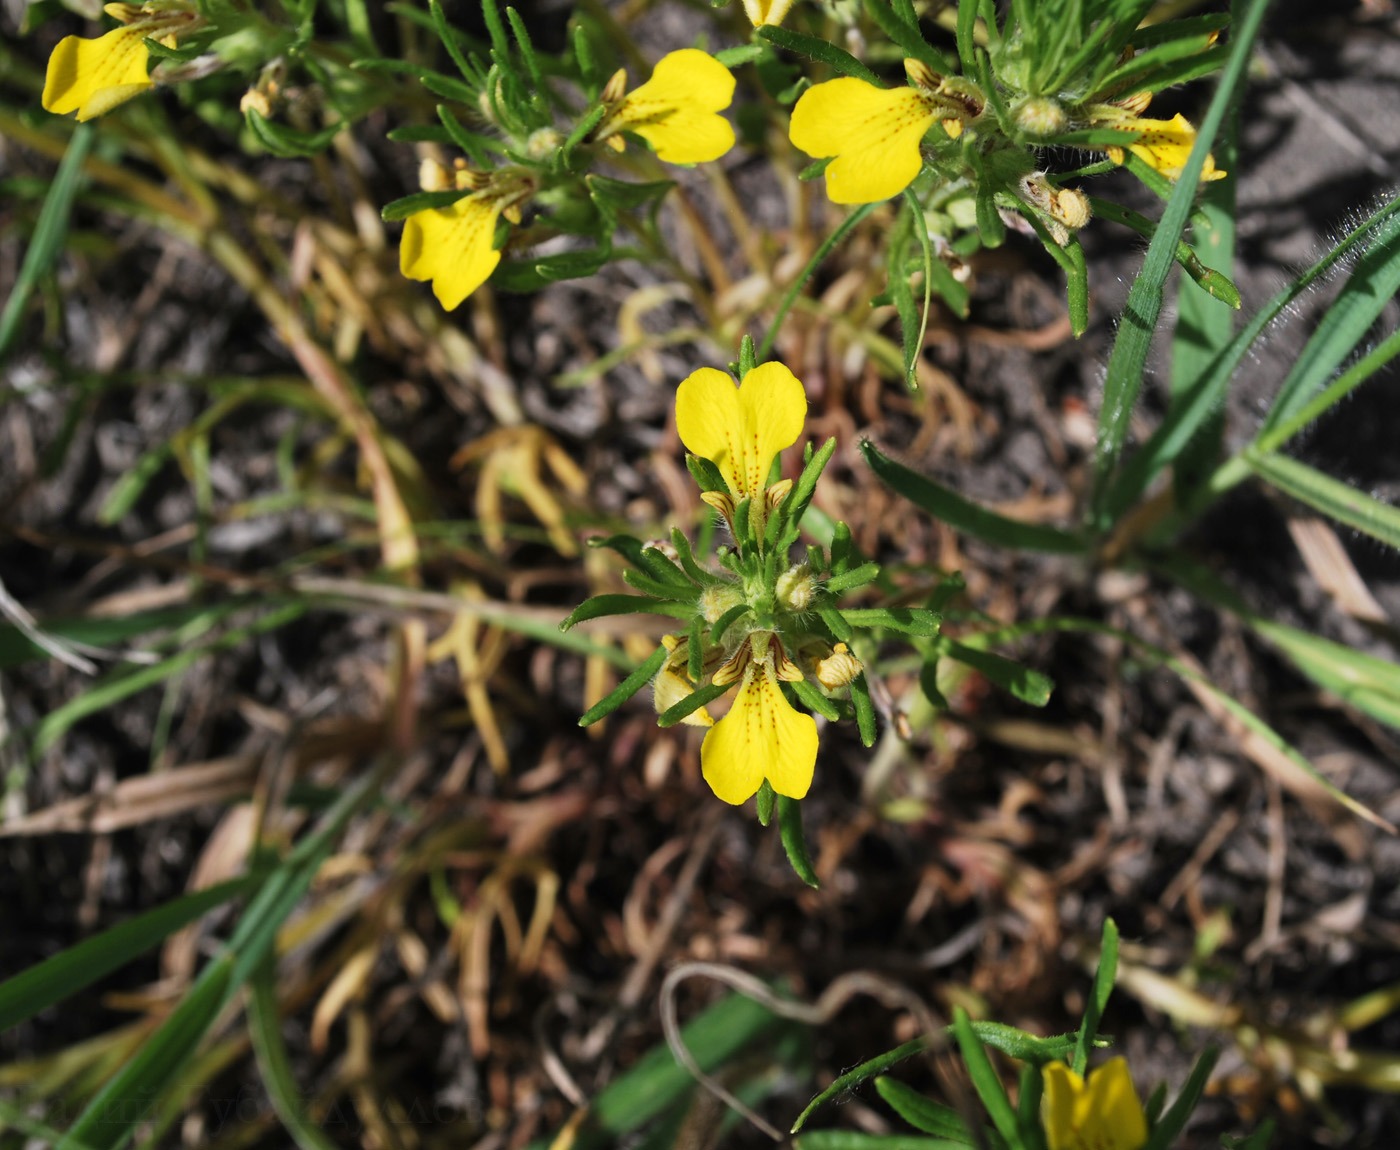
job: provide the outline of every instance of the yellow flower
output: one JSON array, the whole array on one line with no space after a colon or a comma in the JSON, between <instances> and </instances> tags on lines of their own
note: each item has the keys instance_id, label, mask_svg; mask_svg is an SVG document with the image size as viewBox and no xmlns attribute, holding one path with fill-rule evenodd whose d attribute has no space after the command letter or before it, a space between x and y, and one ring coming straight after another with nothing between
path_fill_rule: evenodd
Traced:
<instances>
[{"instance_id":1,"label":"yellow flower","mask_svg":"<svg viewBox=\"0 0 1400 1150\"><path fill-rule=\"evenodd\" d=\"M780 25L791 7L793 0L743 0L746 12L755 28L765 25Z\"/></svg>"},{"instance_id":2,"label":"yellow flower","mask_svg":"<svg viewBox=\"0 0 1400 1150\"><path fill-rule=\"evenodd\" d=\"M1133 117L1111 126L1142 133L1137 142L1128 145L1128 149L1169 180L1175 181L1179 178L1195 143L1197 134L1193 125L1178 113L1170 122ZM1201 176L1202 183L1224 178L1227 172L1215 168L1213 155L1208 155ZM1126 157L1122 147L1108 147L1107 154L1114 163L1122 164Z\"/></svg>"},{"instance_id":3,"label":"yellow flower","mask_svg":"<svg viewBox=\"0 0 1400 1150\"><path fill-rule=\"evenodd\" d=\"M109 3L103 11L124 24L93 40L70 35L59 42L49 59L41 102L46 111L61 115L76 111L79 122L102 115L153 85L148 73L149 51L145 42L150 37L169 47L176 47L177 36L194 30L201 18L183 3L153 2L145 4Z\"/></svg>"},{"instance_id":4,"label":"yellow flower","mask_svg":"<svg viewBox=\"0 0 1400 1150\"><path fill-rule=\"evenodd\" d=\"M770 361L747 372L737 389L731 376L712 368L700 368L681 383L676 396L676 420L678 433L685 447L694 455L710 460L720 470L736 500L760 494L776 454L794 443L801 432L807 409L804 387L785 365Z\"/></svg>"},{"instance_id":5,"label":"yellow flower","mask_svg":"<svg viewBox=\"0 0 1400 1150\"><path fill-rule=\"evenodd\" d=\"M625 146L620 133L626 130L645 138L663 162L685 164L717 160L733 146L735 139L733 128L720 112L731 104L736 81L726 67L699 49L683 49L666 54L656 65L650 79L625 97L620 94L626 75L620 72L608 86L603 98L616 103L595 134L597 140L605 140L618 152Z\"/></svg>"},{"instance_id":6,"label":"yellow flower","mask_svg":"<svg viewBox=\"0 0 1400 1150\"><path fill-rule=\"evenodd\" d=\"M502 257L492 244L499 218L503 211L512 222L519 222L518 202L534 192L534 181L527 174L517 172L490 177L480 188L445 208L424 209L407 217L400 247L400 265L403 276L420 281L431 280L435 296L446 310L454 310L494 272Z\"/></svg>"},{"instance_id":7,"label":"yellow flower","mask_svg":"<svg viewBox=\"0 0 1400 1150\"><path fill-rule=\"evenodd\" d=\"M775 793L798 800L806 796L813 777L818 743L817 726L811 716L796 711L785 699L778 682L802 679L802 671L788 658L776 634L760 631L749 634L735 656L715 672L714 683L739 682L738 692L728 713L707 732L701 750L702 774L718 798L732 805L740 805L757 792L766 777Z\"/></svg>"},{"instance_id":8,"label":"yellow flower","mask_svg":"<svg viewBox=\"0 0 1400 1150\"><path fill-rule=\"evenodd\" d=\"M920 88L881 89L858 78L844 77L815 85L801 95L792 113L789 135L793 145L814 158L835 157L825 170L829 198L837 204L859 204L881 201L899 194L919 173L922 166L921 141L941 111L939 102Z\"/></svg>"},{"instance_id":9,"label":"yellow flower","mask_svg":"<svg viewBox=\"0 0 1400 1150\"><path fill-rule=\"evenodd\" d=\"M1089 1075L1087 1082L1062 1062L1053 1062L1043 1068L1044 1093L1042 1114L1049 1150L1140 1150L1149 1137L1144 1111L1124 1059L1116 1056Z\"/></svg>"}]
</instances>

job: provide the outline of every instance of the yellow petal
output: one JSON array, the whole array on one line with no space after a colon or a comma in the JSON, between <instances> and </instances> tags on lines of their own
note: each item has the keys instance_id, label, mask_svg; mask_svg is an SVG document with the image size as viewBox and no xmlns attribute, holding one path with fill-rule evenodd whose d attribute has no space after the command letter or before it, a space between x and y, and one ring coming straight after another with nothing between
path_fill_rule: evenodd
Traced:
<instances>
[{"instance_id":1,"label":"yellow petal","mask_svg":"<svg viewBox=\"0 0 1400 1150\"><path fill-rule=\"evenodd\" d=\"M814 771L818 741L815 720L791 708L775 681L757 667L745 679L730 710L706 735L701 750L702 774L718 798L732 805L740 805L757 792L765 776L776 793L795 799L803 798L809 789Z\"/></svg>"},{"instance_id":2,"label":"yellow petal","mask_svg":"<svg viewBox=\"0 0 1400 1150\"><path fill-rule=\"evenodd\" d=\"M736 82L727 68L708 54L697 49L683 49L665 55L656 65L651 78L627 96L608 123L612 130L626 129L646 138L662 161L673 163L695 163L713 160L725 154L736 142L732 126L718 113L730 105Z\"/></svg>"},{"instance_id":3,"label":"yellow petal","mask_svg":"<svg viewBox=\"0 0 1400 1150\"><path fill-rule=\"evenodd\" d=\"M1078 1145L1075 1123L1075 1103L1084 1091L1083 1079L1062 1062L1053 1062L1043 1067L1042 1075L1044 1090L1042 1106L1042 1120L1049 1150L1075 1150Z\"/></svg>"},{"instance_id":4,"label":"yellow petal","mask_svg":"<svg viewBox=\"0 0 1400 1150\"><path fill-rule=\"evenodd\" d=\"M453 310L489 277L500 261L500 253L493 249L493 239L501 207L500 200L479 195L471 195L445 208L423 210L407 217L401 244L401 273L412 280L432 280L434 293L445 310Z\"/></svg>"},{"instance_id":5,"label":"yellow petal","mask_svg":"<svg viewBox=\"0 0 1400 1150\"><path fill-rule=\"evenodd\" d=\"M1090 1074L1087 1089L1089 1112L1083 1127L1086 1140L1090 1145L1108 1150L1139 1150L1148 1140L1148 1131L1144 1112L1124 1057L1115 1057Z\"/></svg>"},{"instance_id":6,"label":"yellow petal","mask_svg":"<svg viewBox=\"0 0 1400 1150\"><path fill-rule=\"evenodd\" d=\"M780 25L790 8L793 0L744 0L744 7L754 27L765 25Z\"/></svg>"},{"instance_id":7,"label":"yellow petal","mask_svg":"<svg viewBox=\"0 0 1400 1150\"><path fill-rule=\"evenodd\" d=\"M1131 151L1164 176L1173 181L1179 178L1196 140L1197 134L1193 125L1180 113L1170 121L1139 119L1123 125L1143 133L1137 142L1128 146ZM1220 179L1227 174L1215 168L1213 155L1208 155L1201 176L1202 182Z\"/></svg>"},{"instance_id":8,"label":"yellow petal","mask_svg":"<svg viewBox=\"0 0 1400 1150\"><path fill-rule=\"evenodd\" d=\"M58 115L76 111L78 121L85 121L103 114L151 86L148 70L148 50L144 42L150 28L138 24L115 29L93 40L70 35L59 42L49 59L41 103L47 111Z\"/></svg>"},{"instance_id":9,"label":"yellow petal","mask_svg":"<svg viewBox=\"0 0 1400 1150\"><path fill-rule=\"evenodd\" d=\"M1117 1056L1089 1075L1088 1083L1063 1063L1056 1062L1045 1066L1042 1073L1044 1087L1042 1118L1049 1150L1141 1150L1148 1137L1146 1118L1124 1059Z\"/></svg>"},{"instance_id":10,"label":"yellow petal","mask_svg":"<svg viewBox=\"0 0 1400 1150\"><path fill-rule=\"evenodd\" d=\"M807 406L802 385L782 363L766 363L750 371L737 389L729 375L712 368L701 368L684 380L677 391L676 412L678 434L689 451L714 463L738 499L760 493L775 455L795 442L802 429Z\"/></svg>"},{"instance_id":11,"label":"yellow petal","mask_svg":"<svg viewBox=\"0 0 1400 1150\"><path fill-rule=\"evenodd\" d=\"M810 87L799 99L792 113L789 134L793 145L815 158L836 157L825 171L829 196L834 202L844 204L876 202L899 194L918 174L923 164L919 145L935 118L935 105L930 98L913 88L885 90L853 77L843 77Z\"/></svg>"}]
</instances>

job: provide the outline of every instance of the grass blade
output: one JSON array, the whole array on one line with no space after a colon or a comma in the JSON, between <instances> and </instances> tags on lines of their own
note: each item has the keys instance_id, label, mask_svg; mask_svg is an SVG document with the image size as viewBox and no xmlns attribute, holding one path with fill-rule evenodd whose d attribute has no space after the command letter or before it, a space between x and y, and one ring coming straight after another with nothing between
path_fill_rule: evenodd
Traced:
<instances>
[{"instance_id":1,"label":"grass blade","mask_svg":"<svg viewBox=\"0 0 1400 1150\"><path fill-rule=\"evenodd\" d=\"M1079 554L1085 552L1085 543L1075 535L1057 528L1019 522L974 504L934 481L907 468L885 455L869 441L861 441L861 451L870 467L892 489L930 514L957 529L984 541L1007 548L1065 554Z\"/></svg>"},{"instance_id":2,"label":"grass blade","mask_svg":"<svg viewBox=\"0 0 1400 1150\"><path fill-rule=\"evenodd\" d=\"M1199 178L1211 146L1242 79L1269 0L1251 0L1235 31L1230 58L1204 120L1195 145L1167 205L1142 267L1132 286L1107 370L1094 469L1094 489L1091 504L1091 522L1100 533L1112 526L1109 508L1111 484L1126 442L1129 425L1142 384L1149 351L1163 304L1164 285L1195 199Z\"/></svg>"},{"instance_id":3,"label":"grass blade","mask_svg":"<svg viewBox=\"0 0 1400 1150\"><path fill-rule=\"evenodd\" d=\"M96 138L95 125L82 124L75 128L39 215L30 244L10 294L0 315L0 361L4 358L19 330L26 304L39 282L54 264L63 246L74 201L82 176L82 166Z\"/></svg>"},{"instance_id":4,"label":"grass blade","mask_svg":"<svg viewBox=\"0 0 1400 1150\"><path fill-rule=\"evenodd\" d=\"M197 920L208 911L254 888L254 879L244 877L188 894L122 923L66 949L0 984L0 1032L67 998L150 949L168 935Z\"/></svg>"},{"instance_id":5,"label":"grass blade","mask_svg":"<svg viewBox=\"0 0 1400 1150\"><path fill-rule=\"evenodd\" d=\"M1312 508L1393 548L1400 548L1400 510L1294 459L1278 454L1246 451L1244 460L1256 474L1280 490Z\"/></svg>"}]
</instances>

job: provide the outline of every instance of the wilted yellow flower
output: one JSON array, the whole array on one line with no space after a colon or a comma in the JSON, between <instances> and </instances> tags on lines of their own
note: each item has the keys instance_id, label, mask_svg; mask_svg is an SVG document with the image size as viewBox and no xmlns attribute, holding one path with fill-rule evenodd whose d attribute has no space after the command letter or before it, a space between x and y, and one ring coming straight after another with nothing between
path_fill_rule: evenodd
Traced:
<instances>
[{"instance_id":1,"label":"wilted yellow flower","mask_svg":"<svg viewBox=\"0 0 1400 1150\"><path fill-rule=\"evenodd\" d=\"M501 258L493 243L498 220L503 213L515 223L520 219L518 203L536 190L533 176L521 171L511 171L488 177L467 173L469 179L482 182L479 188L447 207L424 209L406 218L400 249L400 265L403 276L420 281L431 280L435 296L446 310L454 310L493 273Z\"/></svg>"},{"instance_id":2,"label":"wilted yellow flower","mask_svg":"<svg viewBox=\"0 0 1400 1150\"><path fill-rule=\"evenodd\" d=\"M1195 127L1179 112L1170 122L1133 117L1111 126L1141 133L1139 139L1126 148L1172 182L1179 178L1195 143L1197 135ZM1227 172L1215 168L1213 155L1208 155L1201 174L1202 183L1225 178ZM1114 163L1122 164L1126 157L1123 147L1106 148L1108 156Z\"/></svg>"},{"instance_id":3,"label":"wilted yellow flower","mask_svg":"<svg viewBox=\"0 0 1400 1150\"><path fill-rule=\"evenodd\" d=\"M667 635L662 638L662 643L670 653L653 683L653 698L655 710L660 714L679 703L696 690L696 684L689 678L689 640ZM706 708L702 707L683 718L680 722L690 725L711 727L715 721Z\"/></svg>"},{"instance_id":4,"label":"wilted yellow flower","mask_svg":"<svg viewBox=\"0 0 1400 1150\"><path fill-rule=\"evenodd\" d=\"M103 10L124 25L94 39L68 35L57 44L49 59L41 102L46 111L61 115L76 111L79 122L98 117L152 86L146 40L151 38L173 49L179 35L188 35L202 20L185 0L152 0L146 4L108 3Z\"/></svg>"},{"instance_id":5,"label":"wilted yellow flower","mask_svg":"<svg viewBox=\"0 0 1400 1150\"><path fill-rule=\"evenodd\" d=\"M1052 1062L1042 1069L1044 1092L1042 1110L1042 1120L1050 1150L1140 1150L1149 1137L1144 1111L1124 1059L1116 1056L1088 1075L1087 1082L1062 1062Z\"/></svg>"},{"instance_id":6,"label":"wilted yellow flower","mask_svg":"<svg viewBox=\"0 0 1400 1150\"><path fill-rule=\"evenodd\" d=\"M731 104L735 87L734 75L713 57L697 49L683 49L669 53L658 61L649 80L627 95L620 95L626 74L620 72L609 85L604 97L615 104L594 135L619 152L626 146L620 133L627 131L645 138L662 161L687 164L717 160L733 146L735 139L733 128L720 112Z\"/></svg>"},{"instance_id":7,"label":"wilted yellow flower","mask_svg":"<svg viewBox=\"0 0 1400 1150\"><path fill-rule=\"evenodd\" d=\"M700 368L681 383L676 396L676 420L679 437L689 451L716 464L736 500L760 495L774 457L797 440L805 420L807 405L803 386L786 366L772 361L748 371L737 388L729 375L714 368Z\"/></svg>"},{"instance_id":8,"label":"wilted yellow flower","mask_svg":"<svg viewBox=\"0 0 1400 1150\"><path fill-rule=\"evenodd\" d=\"M793 0L744 0L744 7L754 27L760 27L764 25L780 25L791 7Z\"/></svg>"},{"instance_id":9,"label":"wilted yellow flower","mask_svg":"<svg viewBox=\"0 0 1400 1150\"><path fill-rule=\"evenodd\" d=\"M732 805L740 805L757 792L766 777L775 793L798 800L806 796L813 777L818 745L816 724L812 717L793 709L781 691L780 682L801 680L802 671L788 658L776 634L759 630L748 635L736 654L713 674L714 683L738 682L738 691L729 712L707 731L701 750L702 774L718 798Z\"/></svg>"}]
</instances>

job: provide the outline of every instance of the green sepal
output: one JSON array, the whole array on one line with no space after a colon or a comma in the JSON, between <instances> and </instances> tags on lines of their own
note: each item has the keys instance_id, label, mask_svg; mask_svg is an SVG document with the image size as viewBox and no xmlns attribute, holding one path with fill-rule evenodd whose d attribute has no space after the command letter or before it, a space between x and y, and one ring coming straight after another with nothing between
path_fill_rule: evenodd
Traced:
<instances>
[{"instance_id":1,"label":"green sepal","mask_svg":"<svg viewBox=\"0 0 1400 1150\"><path fill-rule=\"evenodd\" d=\"M703 675L704 655L704 634L705 620L701 614L697 613L692 617L689 633L687 655L688 655L687 672L692 682L699 682Z\"/></svg>"},{"instance_id":2,"label":"green sepal","mask_svg":"<svg viewBox=\"0 0 1400 1150\"><path fill-rule=\"evenodd\" d=\"M334 137L347 126L348 121L342 120L316 132L303 132L269 120L255 108L248 106L244 117L254 135L266 150L276 156L288 158L312 156L324 151Z\"/></svg>"},{"instance_id":3,"label":"green sepal","mask_svg":"<svg viewBox=\"0 0 1400 1150\"><path fill-rule=\"evenodd\" d=\"M664 664L670 653L664 646L658 646L651 656L624 679L621 684L582 715L578 721L579 727L586 727L614 712L654 677Z\"/></svg>"},{"instance_id":4,"label":"green sepal","mask_svg":"<svg viewBox=\"0 0 1400 1150\"><path fill-rule=\"evenodd\" d=\"M837 705L825 696L809 682L804 679L786 683L807 709L822 715L830 721L840 721L841 713Z\"/></svg>"},{"instance_id":5,"label":"green sepal","mask_svg":"<svg viewBox=\"0 0 1400 1150\"><path fill-rule=\"evenodd\" d=\"M567 631L577 624L594 619L625 614L646 613L663 615L681 619L689 619L693 612L693 607L688 604L645 596L610 593L591 597L578 606L559 625L560 631Z\"/></svg>"},{"instance_id":6,"label":"green sepal","mask_svg":"<svg viewBox=\"0 0 1400 1150\"><path fill-rule=\"evenodd\" d=\"M381 218L387 223L402 220L420 211L442 208L450 206L471 193L463 190L452 190L436 192L420 192L394 200L381 209Z\"/></svg>"},{"instance_id":7,"label":"green sepal","mask_svg":"<svg viewBox=\"0 0 1400 1150\"><path fill-rule=\"evenodd\" d=\"M854 632L851 625L846 619L842 612L829 604L818 604L816 608L817 613L837 640L848 643L853 637Z\"/></svg>"},{"instance_id":8,"label":"green sepal","mask_svg":"<svg viewBox=\"0 0 1400 1150\"><path fill-rule=\"evenodd\" d=\"M170 47L151 37L146 37L143 42L150 58L161 61L170 61L176 64L186 64L196 59L208 50L208 45L196 42L185 46Z\"/></svg>"},{"instance_id":9,"label":"green sepal","mask_svg":"<svg viewBox=\"0 0 1400 1150\"><path fill-rule=\"evenodd\" d=\"M710 629L710 644L715 645L720 644L729 628L750 610L748 603L739 603L729 609L717 619Z\"/></svg>"},{"instance_id":10,"label":"green sepal","mask_svg":"<svg viewBox=\"0 0 1400 1150\"><path fill-rule=\"evenodd\" d=\"M733 529L736 542L744 555L750 555L756 546L756 541L752 528L751 514L753 501L752 497L745 497L737 503L733 518Z\"/></svg>"},{"instance_id":11,"label":"green sepal","mask_svg":"<svg viewBox=\"0 0 1400 1150\"><path fill-rule=\"evenodd\" d=\"M846 609L841 614L850 626L860 628L873 628L880 627L906 634L928 638L936 636L939 632L942 615L924 608L908 607L888 608L862 608Z\"/></svg>"},{"instance_id":12,"label":"green sepal","mask_svg":"<svg viewBox=\"0 0 1400 1150\"><path fill-rule=\"evenodd\" d=\"M741 381L747 374L758 366L755 346L751 335L746 333L741 337L737 367L737 373ZM774 462L777 463L779 457L775 456Z\"/></svg>"},{"instance_id":13,"label":"green sepal","mask_svg":"<svg viewBox=\"0 0 1400 1150\"><path fill-rule=\"evenodd\" d=\"M702 492L716 491L725 494L730 494L727 483L719 470L713 462L687 452L685 459L687 468Z\"/></svg>"},{"instance_id":14,"label":"green sepal","mask_svg":"<svg viewBox=\"0 0 1400 1150\"><path fill-rule=\"evenodd\" d=\"M823 176L828 166L833 162L836 157L819 158L803 168L798 174L798 181L808 182Z\"/></svg>"},{"instance_id":15,"label":"green sepal","mask_svg":"<svg viewBox=\"0 0 1400 1150\"><path fill-rule=\"evenodd\" d=\"M557 152L555 166L559 170L569 170L573 151L598 127L608 110L601 104L596 104L577 123Z\"/></svg>"},{"instance_id":16,"label":"green sepal","mask_svg":"<svg viewBox=\"0 0 1400 1150\"><path fill-rule=\"evenodd\" d=\"M720 685L711 683L700 687L658 716L658 725L663 728L675 725L691 714L717 699L733 687L732 682Z\"/></svg>"},{"instance_id":17,"label":"green sepal","mask_svg":"<svg viewBox=\"0 0 1400 1150\"><path fill-rule=\"evenodd\" d=\"M848 685L862 745L868 748L874 745L877 735L877 726L875 712L866 675L863 671Z\"/></svg>"},{"instance_id":18,"label":"green sepal","mask_svg":"<svg viewBox=\"0 0 1400 1150\"><path fill-rule=\"evenodd\" d=\"M1054 681L1047 676L1004 656L948 640L943 645L942 651L947 657L973 668L995 685L1019 700L1033 706L1042 707L1047 704L1054 689Z\"/></svg>"},{"instance_id":19,"label":"green sepal","mask_svg":"<svg viewBox=\"0 0 1400 1150\"><path fill-rule=\"evenodd\" d=\"M825 582L825 589L828 593L837 594L866 585L878 577L881 569L879 565L873 562L868 562L832 577Z\"/></svg>"},{"instance_id":20,"label":"green sepal","mask_svg":"<svg viewBox=\"0 0 1400 1150\"><path fill-rule=\"evenodd\" d=\"M767 827L771 821L776 796L767 778L765 776L756 795L756 803L758 820L762 826Z\"/></svg>"},{"instance_id":21,"label":"green sepal","mask_svg":"<svg viewBox=\"0 0 1400 1150\"><path fill-rule=\"evenodd\" d=\"M820 885L810 860L803 830L800 801L779 794L777 801L780 837L791 866L801 880L814 889L820 889Z\"/></svg>"}]
</instances>

